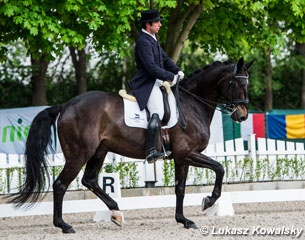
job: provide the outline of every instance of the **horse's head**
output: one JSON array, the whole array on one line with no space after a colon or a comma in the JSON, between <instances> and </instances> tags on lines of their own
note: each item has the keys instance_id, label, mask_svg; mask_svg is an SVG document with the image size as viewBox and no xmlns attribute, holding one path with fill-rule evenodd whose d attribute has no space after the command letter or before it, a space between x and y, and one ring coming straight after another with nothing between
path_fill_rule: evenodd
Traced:
<instances>
[{"instance_id":1,"label":"horse's head","mask_svg":"<svg viewBox=\"0 0 305 240\"><path fill-rule=\"evenodd\" d=\"M225 99L226 103L226 109L230 111L231 117L234 121L240 122L246 120L248 116L248 80L249 74L248 76L248 71L251 66L253 61L249 63L245 64L243 58L240 58L237 64L234 64L232 70L232 65L230 66L230 70L219 79L217 86L218 91L220 95Z\"/></svg>"},{"instance_id":2,"label":"horse's head","mask_svg":"<svg viewBox=\"0 0 305 240\"><path fill-rule=\"evenodd\" d=\"M205 66L204 68L196 71L181 82L181 89L191 95L200 102L204 103L208 108L216 110L215 109L217 105L222 106L226 111L229 111L233 120L239 122L246 120L248 116L248 71L251 66L253 61L245 65L242 57L236 65L229 61L222 63L217 61L210 65ZM218 104L219 98L223 98L225 100L225 104Z\"/></svg>"}]
</instances>

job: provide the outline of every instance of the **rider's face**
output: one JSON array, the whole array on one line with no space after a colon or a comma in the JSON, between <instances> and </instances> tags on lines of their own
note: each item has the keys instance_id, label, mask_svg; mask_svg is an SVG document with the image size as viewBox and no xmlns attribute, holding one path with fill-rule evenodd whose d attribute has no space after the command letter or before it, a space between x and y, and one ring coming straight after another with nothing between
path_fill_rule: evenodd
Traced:
<instances>
[{"instance_id":1,"label":"rider's face","mask_svg":"<svg viewBox=\"0 0 305 240\"><path fill-rule=\"evenodd\" d=\"M148 23L146 23L146 31L152 34L157 34L159 30L162 25L160 21L156 21L158 22L152 22L152 24Z\"/></svg>"}]
</instances>

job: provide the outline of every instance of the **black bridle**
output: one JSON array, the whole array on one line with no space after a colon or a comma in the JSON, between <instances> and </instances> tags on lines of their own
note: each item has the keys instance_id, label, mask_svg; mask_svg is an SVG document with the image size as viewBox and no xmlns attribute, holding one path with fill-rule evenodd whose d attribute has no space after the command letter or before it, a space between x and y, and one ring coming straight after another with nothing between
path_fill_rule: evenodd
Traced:
<instances>
[{"instance_id":1,"label":"black bridle","mask_svg":"<svg viewBox=\"0 0 305 240\"><path fill-rule=\"evenodd\" d=\"M209 107L214 109L216 105L217 106L216 110L220 111L225 114L231 115L235 113L238 109L237 105L240 104L246 104L250 103L248 98L244 99L236 99L234 95L235 95L236 91L232 90L232 95L231 100L230 102L220 103L215 102L198 96L186 89L179 84L179 81L177 81L176 90L176 98L179 115L181 118L181 126L184 130L186 127L186 122L185 117L181 110L180 106L180 102L179 89L180 89L193 97L193 98ZM237 73L237 65L234 66L234 71L233 76L229 83L227 91L231 88L236 85L238 79L243 78L241 79L245 79L248 81L249 76L239 75ZM220 86L220 83L216 84Z\"/></svg>"},{"instance_id":2,"label":"black bridle","mask_svg":"<svg viewBox=\"0 0 305 240\"><path fill-rule=\"evenodd\" d=\"M234 88L231 92L232 92L231 102L226 102L224 105L223 109L226 109L223 111L229 111L229 115L231 115L238 110L237 104L247 104L249 103L249 99L248 98L242 99L237 99L235 96L235 94L236 92ZM232 86L236 85L237 82L239 78L246 79L248 82L248 74L247 76L241 75L237 75L234 67L234 74L232 79L230 80L229 85L227 90L229 91L229 90Z\"/></svg>"}]
</instances>

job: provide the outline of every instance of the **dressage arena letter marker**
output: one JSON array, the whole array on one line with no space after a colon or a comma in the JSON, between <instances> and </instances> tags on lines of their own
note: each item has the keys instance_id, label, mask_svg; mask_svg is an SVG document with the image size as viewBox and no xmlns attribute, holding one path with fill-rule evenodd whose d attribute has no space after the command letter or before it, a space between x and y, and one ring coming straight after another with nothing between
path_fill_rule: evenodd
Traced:
<instances>
[{"instance_id":1,"label":"dressage arena letter marker","mask_svg":"<svg viewBox=\"0 0 305 240\"><path fill-rule=\"evenodd\" d=\"M119 175L118 173L102 173L99 177L99 184L106 193L109 194L110 197L115 198L121 198L121 189Z\"/></svg>"},{"instance_id":2,"label":"dressage arena letter marker","mask_svg":"<svg viewBox=\"0 0 305 240\"><path fill-rule=\"evenodd\" d=\"M107 191L106 187L110 187L111 191L109 192L113 193L115 192L114 187L114 183L115 181L113 177L111 177L103 176L103 189L106 193Z\"/></svg>"}]
</instances>

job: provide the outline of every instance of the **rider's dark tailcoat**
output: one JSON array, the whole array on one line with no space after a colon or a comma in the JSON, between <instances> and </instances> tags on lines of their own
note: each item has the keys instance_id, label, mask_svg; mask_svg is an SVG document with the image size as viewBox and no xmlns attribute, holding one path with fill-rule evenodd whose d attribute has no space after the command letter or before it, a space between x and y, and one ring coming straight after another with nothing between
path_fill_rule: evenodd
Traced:
<instances>
[{"instance_id":1,"label":"rider's dark tailcoat","mask_svg":"<svg viewBox=\"0 0 305 240\"><path fill-rule=\"evenodd\" d=\"M131 85L132 91L136 98L139 104L140 110L143 110L146 106L151 92L156 79L159 79L164 81L168 80L171 81L174 79L174 75L177 74L180 69L168 56L163 50L157 41L151 36L146 33L142 32L137 40L135 50L135 58L137 66L137 71L135 75L131 81Z\"/></svg>"}]
</instances>

